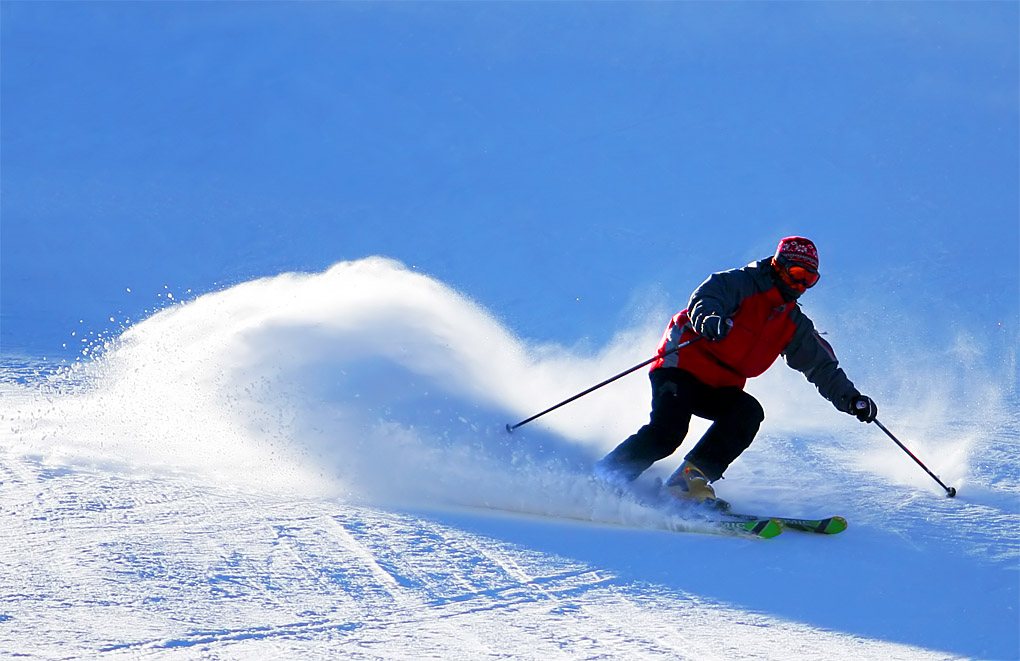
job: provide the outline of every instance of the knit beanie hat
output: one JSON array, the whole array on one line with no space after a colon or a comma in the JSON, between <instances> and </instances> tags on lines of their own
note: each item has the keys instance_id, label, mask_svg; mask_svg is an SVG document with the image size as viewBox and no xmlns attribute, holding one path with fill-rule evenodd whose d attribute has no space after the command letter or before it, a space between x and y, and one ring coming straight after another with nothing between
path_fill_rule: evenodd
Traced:
<instances>
[{"instance_id":1,"label":"knit beanie hat","mask_svg":"<svg viewBox=\"0 0 1020 661\"><path fill-rule=\"evenodd\" d=\"M803 265L817 271L819 264L818 254L815 244L807 238L797 236L785 237L779 242L775 255L775 261L780 262L787 261Z\"/></svg>"}]
</instances>

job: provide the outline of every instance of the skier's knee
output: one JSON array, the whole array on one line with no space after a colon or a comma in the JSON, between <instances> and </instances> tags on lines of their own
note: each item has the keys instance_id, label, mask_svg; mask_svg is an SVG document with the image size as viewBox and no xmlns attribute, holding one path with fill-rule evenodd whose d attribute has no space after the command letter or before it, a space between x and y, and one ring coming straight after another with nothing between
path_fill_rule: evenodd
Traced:
<instances>
[{"instance_id":1,"label":"skier's knee","mask_svg":"<svg viewBox=\"0 0 1020 661\"><path fill-rule=\"evenodd\" d=\"M740 418L757 426L761 424L765 418L765 413L763 408L756 398L744 392L745 397L742 398L739 407Z\"/></svg>"},{"instance_id":2,"label":"skier's knee","mask_svg":"<svg viewBox=\"0 0 1020 661\"><path fill-rule=\"evenodd\" d=\"M751 397L751 407L750 416L760 425L764 420L766 416L763 408L759 402L755 399Z\"/></svg>"}]
</instances>

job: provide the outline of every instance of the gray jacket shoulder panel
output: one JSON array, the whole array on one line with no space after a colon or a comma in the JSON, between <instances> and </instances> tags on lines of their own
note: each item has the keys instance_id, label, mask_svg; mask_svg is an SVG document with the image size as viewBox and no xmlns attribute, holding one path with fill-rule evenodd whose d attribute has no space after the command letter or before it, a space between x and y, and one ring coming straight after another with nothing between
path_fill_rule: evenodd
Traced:
<instances>
[{"instance_id":1,"label":"gray jacket shoulder panel","mask_svg":"<svg viewBox=\"0 0 1020 661\"><path fill-rule=\"evenodd\" d=\"M709 276L692 294L688 306L688 315L693 325L697 325L701 317L712 312L726 316L733 316L744 299L754 294L765 291L773 286L770 270L763 267L769 260L760 260L744 267L715 273Z\"/></svg>"}]
</instances>

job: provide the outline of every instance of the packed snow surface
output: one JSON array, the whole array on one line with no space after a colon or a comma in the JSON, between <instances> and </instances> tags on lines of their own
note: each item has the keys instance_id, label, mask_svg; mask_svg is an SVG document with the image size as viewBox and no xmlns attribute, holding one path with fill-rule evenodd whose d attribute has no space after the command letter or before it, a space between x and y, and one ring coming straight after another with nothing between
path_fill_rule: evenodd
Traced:
<instances>
[{"instance_id":1,"label":"packed snow surface","mask_svg":"<svg viewBox=\"0 0 1020 661\"><path fill-rule=\"evenodd\" d=\"M770 415L757 441L733 466L717 490L741 510L780 515L845 515L851 528L833 538L789 532L767 541L663 530L661 516L590 482L589 465L645 421L648 381L634 374L508 434L504 428L648 357L666 316L654 315L598 351L531 344L515 336L486 310L438 282L390 260L372 257L315 274L287 274L245 283L165 308L58 374L8 357L0 399L0 524L0 653L31 658L257 658L448 659L1017 658L1020 648L1017 532L1020 521L1019 427L1014 389L993 367L918 359L920 374L872 373L869 392L882 393L880 419L960 495L952 500L878 429L835 411L797 374L780 364L749 386ZM648 480L668 474L676 462L664 461L648 472Z\"/></svg>"}]
</instances>

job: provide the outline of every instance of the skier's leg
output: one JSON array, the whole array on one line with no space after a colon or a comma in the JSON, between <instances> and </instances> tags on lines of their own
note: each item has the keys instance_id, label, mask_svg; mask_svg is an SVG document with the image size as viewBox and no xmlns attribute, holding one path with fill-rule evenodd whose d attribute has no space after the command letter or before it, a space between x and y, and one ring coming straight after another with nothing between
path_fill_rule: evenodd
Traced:
<instances>
[{"instance_id":1,"label":"skier's leg","mask_svg":"<svg viewBox=\"0 0 1020 661\"><path fill-rule=\"evenodd\" d=\"M674 368L662 368L650 372L653 392L652 407L649 422L628 438L596 464L595 473L604 479L614 482L631 482L655 462L670 455L679 447L687 433L692 413L690 397L686 396L682 383L678 383L675 377L682 372Z\"/></svg>"},{"instance_id":2,"label":"skier's leg","mask_svg":"<svg viewBox=\"0 0 1020 661\"><path fill-rule=\"evenodd\" d=\"M731 463L751 444L765 416L762 407L755 398L741 389L733 387L714 389L712 396L706 401L701 401L693 413L715 421L688 456L685 459L698 468L710 482L719 479Z\"/></svg>"}]
</instances>

